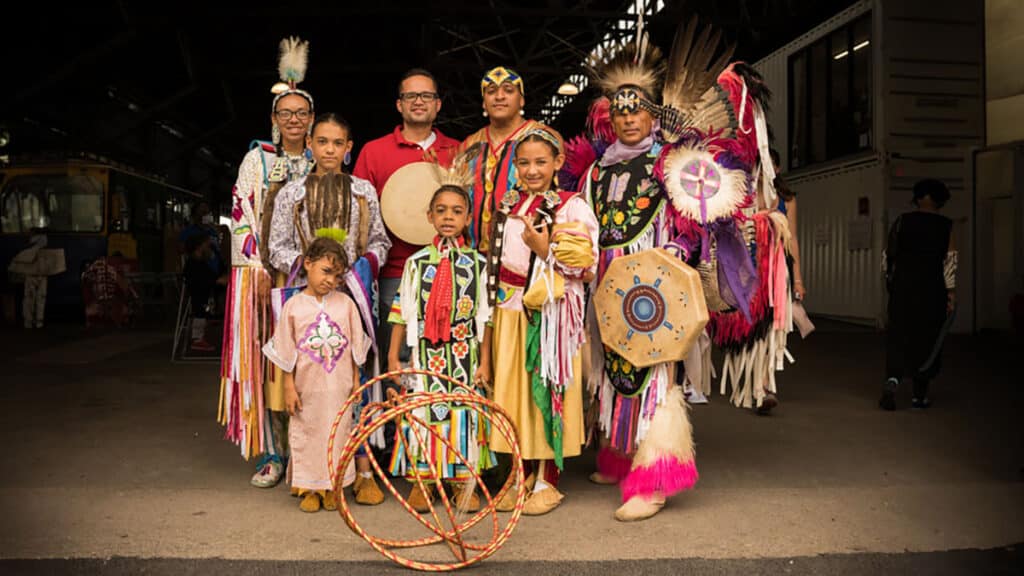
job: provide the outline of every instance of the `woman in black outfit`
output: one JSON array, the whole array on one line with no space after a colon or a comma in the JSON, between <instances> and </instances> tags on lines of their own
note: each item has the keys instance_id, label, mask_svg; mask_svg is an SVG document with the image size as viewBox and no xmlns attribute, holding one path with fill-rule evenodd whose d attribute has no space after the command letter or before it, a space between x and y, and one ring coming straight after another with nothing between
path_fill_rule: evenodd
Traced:
<instances>
[{"instance_id":1,"label":"woman in black outfit","mask_svg":"<svg viewBox=\"0 0 1024 576\"><path fill-rule=\"evenodd\" d=\"M952 220L937 213L949 199L950 193L942 181L928 179L917 182L913 189L913 201L917 210L899 216L890 229L884 260L889 300L888 309L887 378L879 404L881 409L895 410L895 392L903 377L909 374L913 379L912 408L923 409L929 406L928 390L929 382L938 372L943 328L955 307L955 279L957 259L952 230Z\"/></svg>"}]
</instances>

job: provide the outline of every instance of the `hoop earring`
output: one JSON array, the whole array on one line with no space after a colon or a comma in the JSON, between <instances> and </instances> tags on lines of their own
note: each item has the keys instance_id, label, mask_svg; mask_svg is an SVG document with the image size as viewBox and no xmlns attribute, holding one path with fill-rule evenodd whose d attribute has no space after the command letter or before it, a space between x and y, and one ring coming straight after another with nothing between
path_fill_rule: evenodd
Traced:
<instances>
[{"instance_id":1,"label":"hoop earring","mask_svg":"<svg viewBox=\"0 0 1024 576\"><path fill-rule=\"evenodd\" d=\"M350 152L346 152L346 153L343 160L344 165L348 166L351 162L351 156Z\"/></svg>"},{"instance_id":2,"label":"hoop earring","mask_svg":"<svg viewBox=\"0 0 1024 576\"><path fill-rule=\"evenodd\" d=\"M272 128L272 143L275 145L280 145L281 139L281 133L279 127L275 124Z\"/></svg>"}]
</instances>

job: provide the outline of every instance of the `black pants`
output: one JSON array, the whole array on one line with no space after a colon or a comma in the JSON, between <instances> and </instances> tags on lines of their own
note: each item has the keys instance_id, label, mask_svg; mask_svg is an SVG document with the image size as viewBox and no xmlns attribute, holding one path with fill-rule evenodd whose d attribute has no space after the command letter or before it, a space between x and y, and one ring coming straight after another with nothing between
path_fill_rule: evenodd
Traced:
<instances>
[{"instance_id":1,"label":"black pants","mask_svg":"<svg viewBox=\"0 0 1024 576\"><path fill-rule=\"evenodd\" d=\"M927 395L929 382L938 373L941 363L941 355L935 352L945 318L945 309L934 306L925 307L912 304L895 302L895 297L890 300L886 366L887 378L901 380L905 376L911 376L914 381L914 396L921 399Z\"/></svg>"},{"instance_id":2,"label":"black pants","mask_svg":"<svg viewBox=\"0 0 1024 576\"><path fill-rule=\"evenodd\" d=\"M183 273L191 301L192 313L194 318L204 318L208 316L206 309L217 280L216 273L204 262L193 262L187 264Z\"/></svg>"}]
</instances>

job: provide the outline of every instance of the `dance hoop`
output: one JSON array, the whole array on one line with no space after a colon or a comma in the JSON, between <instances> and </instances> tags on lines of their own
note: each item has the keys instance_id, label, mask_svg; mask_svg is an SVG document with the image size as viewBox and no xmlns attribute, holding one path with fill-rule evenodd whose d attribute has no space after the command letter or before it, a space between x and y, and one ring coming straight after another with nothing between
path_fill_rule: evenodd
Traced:
<instances>
[{"instance_id":1,"label":"dance hoop","mask_svg":"<svg viewBox=\"0 0 1024 576\"><path fill-rule=\"evenodd\" d=\"M403 567L430 572L450 571L473 565L494 554L507 540L519 521L527 495L520 449L514 424L508 414L501 406L479 394L414 392L402 395L395 401L373 402L363 408L341 450L340 458L336 465L333 460L334 448L340 423L362 397L363 391L377 383L395 376L412 375L434 377L459 386L464 384L446 375L419 369L405 369L379 375L356 388L339 411L331 428L327 449L328 467L332 472L332 483L338 502L338 511L348 527L382 555ZM374 456L368 442L371 435L389 422L399 423L403 419L410 423L419 446L425 446L426 435L433 436L468 469L485 502L479 511L466 519L457 513L456 505L443 489L438 491L443 509L440 514L431 500L429 513L417 513L397 490ZM512 452L513 464L509 477L497 494L492 495L467 457L452 446L449 439L439 434L413 411L440 402L457 402L474 411L508 442ZM373 536L365 531L353 516L342 485L345 473L360 447L364 448L374 473L400 505L433 535L415 540L390 539ZM424 562L404 557L394 550L434 545L443 542L447 545L456 560L451 563ZM463 534L487 518L491 519L491 537L487 543L467 542ZM513 488L516 495L516 506L502 529L495 506ZM442 481L433 455L427 451L422 457L431 470L425 479L440 487ZM415 474L415 483L419 490L426 490L424 474ZM399 443L406 440L399 434Z\"/></svg>"}]
</instances>

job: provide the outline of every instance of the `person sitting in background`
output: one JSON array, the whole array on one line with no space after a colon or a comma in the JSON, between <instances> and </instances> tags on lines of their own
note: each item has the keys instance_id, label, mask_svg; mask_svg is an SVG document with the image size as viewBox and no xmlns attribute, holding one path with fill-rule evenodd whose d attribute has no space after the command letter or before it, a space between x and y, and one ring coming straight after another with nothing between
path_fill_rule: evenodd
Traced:
<instances>
[{"instance_id":1,"label":"person sitting in background","mask_svg":"<svg viewBox=\"0 0 1024 576\"><path fill-rule=\"evenodd\" d=\"M119 266L123 267L123 258L119 252L115 252L111 257L101 257L89 264L82 274L82 284L85 306L86 328L110 321L117 327L125 326L130 323L135 302L139 297L127 281L125 275L119 270Z\"/></svg>"},{"instance_id":2,"label":"person sitting in background","mask_svg":"<svg viewBox=\"0 0 1024 576\"><path fill-rule=\"evenodd\" d=\"M215 225L215 218L207 201L198 201L192 213L192 221L181 230L178 238L183 254L188 256L188 241L195 236L203 236L211 240L207 264L215 274L219 274L224 267L220 247L220 236Z\"/></svg>"},{"instance_id":3,"label":"person sitting in background","mask_svg":"<svg viewBox=\"0 0 1024 576\"><path fill-rule=\"evenodd\" d=\"M227 285L227 274L219 274L209 265L213 254L213 243L209 235L195 234L188 237L186 241L186 260L184 265L183 274L189 293L193 318L191 339L191 348L196 351L211 352L217 348L206 340L206 328L210 313L209 303L215 286L218 284Z\"/></svg>"}]
</instances>

